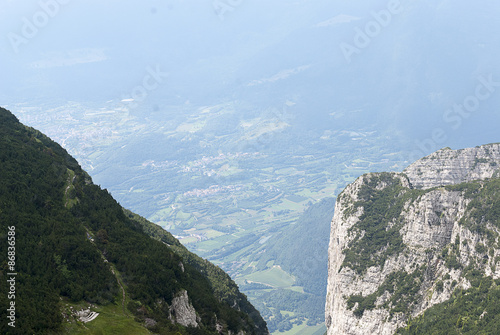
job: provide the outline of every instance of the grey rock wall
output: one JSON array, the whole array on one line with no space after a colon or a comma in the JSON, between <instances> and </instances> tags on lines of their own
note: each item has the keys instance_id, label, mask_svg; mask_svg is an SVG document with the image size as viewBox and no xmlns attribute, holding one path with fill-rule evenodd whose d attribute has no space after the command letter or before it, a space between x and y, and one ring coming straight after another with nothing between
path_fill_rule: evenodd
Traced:
<instances>
[{"instance_id":1,"label":"grey rock wall","mask_svg":"<svg viewBox=\"0 0 500 335\"><path fill-rule=\"evenodd\" d=\"M393 334L400 327L405 326L409 316L418 316L426 309L438 303L448 300L456 286L467 288L471 285L462 275L462 270L451 267L444 259L454 251L462 269L474 261L481 259L481 268L483 272L496 278L500 278L500 271L495 268L495 259L500 253L496 248L489 258L475 250L479 242L483 245L489 244L484 238L458 222L467 214L467 207L471 201L461 191L443 187L473 180L485 180L498 173L500 166L500 143L477 148L458 150L443 149L411 165L402 173L392 175L395 180L399 180L403 188L409 190L416 188L424 190L416 199L408 199L399 215L393 221L401 226L399 232L403 241L403 251L389 256L383 266L371 266L362 275L344 264L345 252L350 242L359 239L366 232L353 229L360 221L365 208L352 206L360 197L360 190L379 174L370 174L360 177L345 189L338 198L332 223L329 250L327 302L325 308L325 317L329 335L340 335ZM358 305L348 307L348 298L356 295L366 297L377 292L382 283L392 274L401 272L411 274L418 269L426 269L416 282L418 291L408 313L391 311L390 299L394 293L385 292L377 296L374 308L366 309L360 317L354 313ZM375 188L382 191L387 185L380 181ZM500 233L497 228L482 222L492 231Z\"/></svg>"}]
</instances>

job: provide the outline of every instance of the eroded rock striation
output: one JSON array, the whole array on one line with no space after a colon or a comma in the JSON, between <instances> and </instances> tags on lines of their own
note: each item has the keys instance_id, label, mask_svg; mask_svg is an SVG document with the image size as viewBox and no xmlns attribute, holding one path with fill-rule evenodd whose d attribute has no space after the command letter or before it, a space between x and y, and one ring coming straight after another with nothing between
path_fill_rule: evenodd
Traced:
<instances>
[{"instance_id":1,"label":"eroded rock striation","mask_svg":"<svg viewBox=\"0 0 500 335\"><path fill-rule=\"evenodd\" d=\"M426 189L439 186L454 185L464 182L469 182L475 180L483 180L492 177L500 166L500 144L492 144L473 148L469 148L458 150L452 150L448 148L442 149L432 154L417 161L409 166L403 171L409 178L414 187Z\"/></svg>"},{"instance_id":2,"label":"eroded rock striation","mask_svg":"<svg viewBox=\"0 0 500 335\"><path fill-rule=\"evenodd\" d=\"M460 150L442 149L412 164L401 173L373 173L362 176L344 190L338 197L331 229L329 253L327 301L325 317L329 335L348 334L393 334L432 306L449 300L457 288L466 290L471 287L471 272L496 279L500 278L500 268L496 268L500 257L499 239L500 233L500 199L500 144L492 144L474 148Z\"/></svg>"}]
</instances>

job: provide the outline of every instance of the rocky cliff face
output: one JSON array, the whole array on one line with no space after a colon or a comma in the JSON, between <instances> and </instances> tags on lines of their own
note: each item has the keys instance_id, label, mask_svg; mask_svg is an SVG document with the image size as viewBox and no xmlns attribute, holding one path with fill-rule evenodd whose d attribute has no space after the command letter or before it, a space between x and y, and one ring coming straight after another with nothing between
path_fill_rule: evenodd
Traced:
<instances>
[{"instance_id":1,"label":"rocky cliff face","mask_svg":"<svg viewBox=\"0 0 500 335\"><path fill-rule=\"evenodd\" d=\"M500 277L500 269L496 267L500 252L499 244L500 223L497 215L493 214L490 207L498 205L500 195L498 179L500 164L500 143L475 148L460 150L443 149L410 165L403 173L384 173L364 175L350 185L339 195L332 224L329 251L329 270L326 310L326 323L329 335L338 334L392 334L430 307L449 299L457 287L466 289L471 287L469 272L480 270L483 276Z\"/></svg>"},{"instance_id":2,"label":"rocky cliff face","mask_svg":"<svg viewBox=\"0 0 500 335\"><path fill-rule=\"evenodd\" d=\"M189 301L189 299L187 291L183 290L173 299L172 304L170 308L171 317L170 318L173 323L177 323L182 325L186 327L198 327L198 318L195 309Z\"/></svg>"},{"instance_id":3,"label":"rocky cliff face","mask_svg":"<svg viewBox=\"0 0 500 335\"><path fill-rule=\"evenodd\" d=\"M474 148L470 148L459 150L452 150L448 148L442 149L413 163L403 171L410 179L414 188L423 188L425 189L440 186L453 185L474 180L491 178L500 166L500 144L492 144Z\"/></svg>"}]
</instances>

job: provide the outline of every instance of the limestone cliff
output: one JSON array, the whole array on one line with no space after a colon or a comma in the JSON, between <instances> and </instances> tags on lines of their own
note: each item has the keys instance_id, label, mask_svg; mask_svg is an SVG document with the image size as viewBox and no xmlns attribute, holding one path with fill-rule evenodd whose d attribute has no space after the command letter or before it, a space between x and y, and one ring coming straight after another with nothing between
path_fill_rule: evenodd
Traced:
<instances>
[{"instance_id":1,"label":"limestone cliff","mask_svg":"<svg viewBox=\"0 0 500 335\"><path fill-rule=\"evenodd\" d=\"M490 276L494 279L500 278L500 269L496 267L500 253L498 237L500 233L500 204L500 183L498 178L500 165L500 143L475 148L460 150L443 149L410 165L403 173L380 173L364 175L346 188L338 197L331 229L329 252L327 303L325 316L328 334L392 334L430 307L448 300L457 288L466 289L471 287L471 271L480 271L482 276Z\"/></svg>"},{"instance_id":2,"label":"limestone cliff","mask_svg":"<svg viewBox=\"0 0 500 335\"><path fill-rule=\"evenodd\" d=\"M474 148L470 148L459 150L452 150L448 148L443 149L436 152L415 162L405 169L404 172L410 179L414 188L428 188L449 185L453 185L474 180L491 178L496 171L498 171L500 160L500 144L492 144Z\"/></svg>"},{"instance_id":3,"label":"limestone cliff","mask_svg":"<svg viewBox=\"0 0 500 335\"><path fill-rule=\"evenodd\" d=\"M186 327L198 327L198 318L195 310L191 303L190 303L187 291L183 290L173 299L172 304L170 308L171 318L171 322L180 324Z\"/></svg>"}]
</instances>

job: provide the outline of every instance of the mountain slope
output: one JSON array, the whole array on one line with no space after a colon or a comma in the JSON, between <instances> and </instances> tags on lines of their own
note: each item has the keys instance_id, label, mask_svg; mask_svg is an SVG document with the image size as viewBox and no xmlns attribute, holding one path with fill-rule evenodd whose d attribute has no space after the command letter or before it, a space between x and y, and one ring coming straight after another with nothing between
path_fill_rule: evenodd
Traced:
<instances>
[{"instance_id":1,"label":"mountain slope","mask_svg":"<svg viewBox=\"0 0 500 335\"><path fill-rule=\"evenodd\" d=\"M500 143L456 151L443 149L411 165L402 173L388 173L368 174L361 177L343 191L337 200L331 234L329 254L329 274L326 309L326 321L329 334L392 334L396 332L407 334L429 333L438 334L460 333L465 330L472 334L494 328L498 323L498 314L495 307L500 301L498 293L500 270L497 266L500 261L500 173ZM437 320L456 315L445 327ZM478 301L471 305L472 297ZM484 297L486 301L478 303Z\"/></svg>"},{"instance_id":2,"label":"mountain slope","mask_svg":"<svg viewBox=\"0 0 500 335\"><path fill-rule=\"evenodd\" d=\"M159 226L125 209L125 214L131 219L140 224L144 232L153 238L167 245L188 264L208 278L215 296L220 300L248 314L252 320L259 329L266 329L266 324L258 312L248 301L245 295L241 294L235 282L231 279L229 275L220 268L193 253L189 252L187 248L182 245L174 236Z\"/></svg>"},{"instance_id":3,"label":"mountain slope","mask_svg":"<svg viewBox=\"0 0 500 335\"><path fill-rule=\"evenodd\" d=\"M179 333L184 334L214 334L221 333L268 334L265 324L250 304L245 308L255 314L251 316L213 294L213 287L207 277L163 243L152 239L143 232L141 226L126 216L121 207L108 193L92 183L90 178L66 151L36 130L23 126L8 110L0 109L0 217L2 239L7 239L8 231L15 231L15 263L1 263L2 292L9 292L6 279L8 273L15 273L15 297L1 295L2 319L6 319L7 307L14 302L16 309L15 328L2 322L0 332L5 334L52 333L62 332L69 327L75 327L74 315L68 316L63 306L85 302L91 303L93 307L123 305L123 314L136 319L141 325L161 334ZM1 243L0 252L7 256L7 243ZM234 286L231 294L245 300Z\"/></svg>"}]
</instances>

